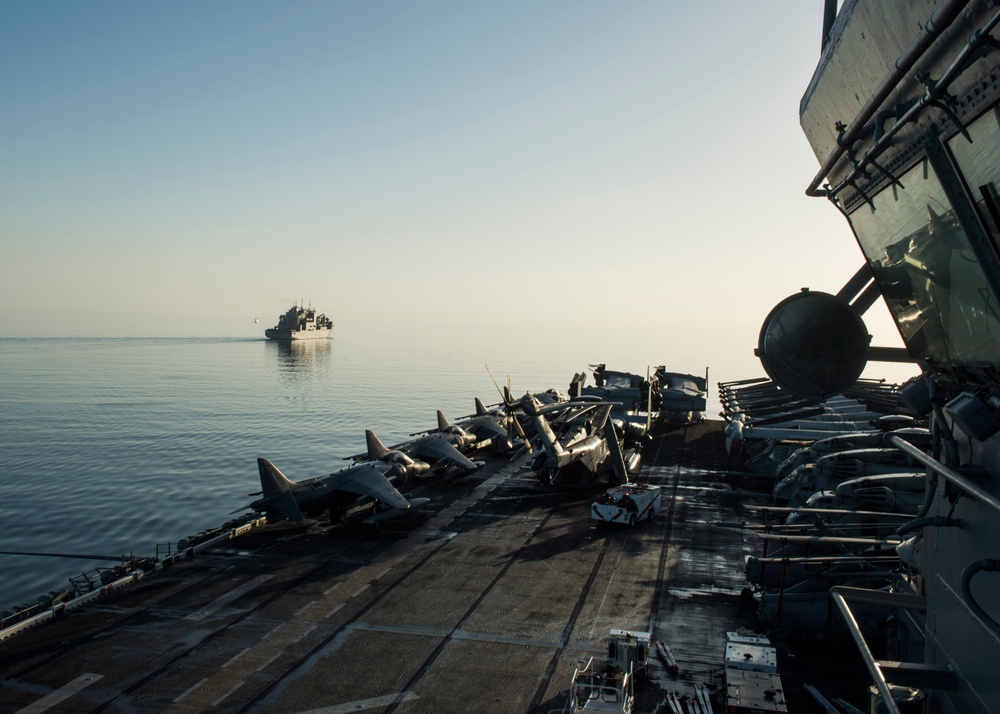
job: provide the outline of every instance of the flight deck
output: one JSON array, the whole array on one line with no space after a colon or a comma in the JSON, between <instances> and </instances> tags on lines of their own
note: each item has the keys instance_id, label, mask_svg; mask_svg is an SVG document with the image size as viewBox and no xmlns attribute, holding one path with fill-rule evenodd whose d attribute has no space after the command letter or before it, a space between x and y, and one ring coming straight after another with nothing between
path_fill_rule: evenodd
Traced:
<instances>
[{"instance_id":1,"label":"flight deck","mask_svg":"<svg viewBox=\"0 0 1000 714\"><path fill-rule=\"evenodd\" d=\"M671 649L679 668L676 675L651 654L649 676L636 688L636 711L661 711L669 694L681 702L705 684L720 712L725 632L755 625L754 605L743 597L745 550L760 547L741 525L771 495L751 475L727 470L721 421L678 427L656 426L637 479L662 487L662 509L653 520L631 527L596 523L588 514L598 488L560 489L544 485L519 461L490 457L484 469L451 484L432 478L408 493L430 499L419 511L379 526L274 523L200 552L75 611L0 643L0 711L5 712L377 712L562 712L573 670L581 661L605 656L610 629L648 630Z\"/></svg>"}]
</instances>

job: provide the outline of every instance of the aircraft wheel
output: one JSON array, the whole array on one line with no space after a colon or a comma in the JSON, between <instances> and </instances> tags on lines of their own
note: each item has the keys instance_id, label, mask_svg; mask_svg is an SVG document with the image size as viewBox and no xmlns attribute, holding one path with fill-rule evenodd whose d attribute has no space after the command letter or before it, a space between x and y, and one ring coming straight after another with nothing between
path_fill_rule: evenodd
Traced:
<instances>
[{"instance_id":1,"label":"aircraft wheel","mask_svg":"<svg viewBox=\"0 0 1000 714\"><path fill-rule=\"evenodd\" d=\"M629 525L634 527L637 521L636 515L637 514L633 513L629 515Z\"/></svg>"}]
</instances>

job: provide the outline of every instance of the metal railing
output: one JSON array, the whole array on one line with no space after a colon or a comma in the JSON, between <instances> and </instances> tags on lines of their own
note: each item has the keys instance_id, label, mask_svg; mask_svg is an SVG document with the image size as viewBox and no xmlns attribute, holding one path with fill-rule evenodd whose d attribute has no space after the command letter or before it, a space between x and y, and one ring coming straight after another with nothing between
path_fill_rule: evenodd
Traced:
<instances>
[{"instance_id":1,"label":"metal railing","mask_svg":"<svg viewBox=\"0 0 1000 714\"><path fill-rule=\"evenodd\" d=\"M975 483L965 476L949 468L898 435L890 434L885 439L886 443L898 448L910 457L935 473L941 476L954 485L996 511L1000 514L1000 500Z\"/></svg>"}]
</instances>

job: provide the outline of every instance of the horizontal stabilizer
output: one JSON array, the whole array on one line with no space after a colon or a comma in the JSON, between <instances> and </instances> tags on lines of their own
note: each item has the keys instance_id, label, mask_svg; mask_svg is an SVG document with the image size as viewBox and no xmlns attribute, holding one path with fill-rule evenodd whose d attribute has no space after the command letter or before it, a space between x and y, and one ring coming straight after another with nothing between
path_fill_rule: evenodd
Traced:
<instances>
[{"instance_id":1,"label":"horizontal stabilizer","mask_svg":"<svg viewBox=\"0 0 1000 714\"><path fill-rule=\"evenodd\" d=\"M268 514L275 512L281 516L299 523L304 521L303 515L293 494L290 490L264 500L263 506Z\"/></svg>"}]
</instances>

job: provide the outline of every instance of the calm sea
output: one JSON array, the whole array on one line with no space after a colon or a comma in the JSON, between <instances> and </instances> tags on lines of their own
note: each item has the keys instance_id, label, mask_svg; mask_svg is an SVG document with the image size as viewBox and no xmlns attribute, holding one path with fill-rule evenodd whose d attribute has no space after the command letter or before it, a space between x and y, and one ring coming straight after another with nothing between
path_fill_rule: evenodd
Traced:
<instances>
[{"instance_id":1,"label":"calm sea","mask_svg":"<svg viewBox=\"0 0 1000 714\"><path fill-rule=\"evenodd\" d=\"M118 556L124 553L154 555L157 543L169 543L223 523L259 489L256 458L265 455L293 480L323 475L346 465L344 458L364 450L364 429L371 428L387 443L403 442L411 433L433 427L437 408L454 420L473 411L475 395L490 403L500 399L480 356L412 349L385 354L384 345L361 345L338 339L290 345L259 339L72 339L0 339L0 524L0 550ZM29 601L50 590L68 586L68 577L109 563L65 558L0 555L0 609ZM510 374L514 393L555 388L565 392L573 372L586 370L586 360L563 354L540 355L536 352L522 357L502 357L490 365L501 384ZM642 371L645 367L609 361L609 368Z\"/></svg>"}]
</instances>

